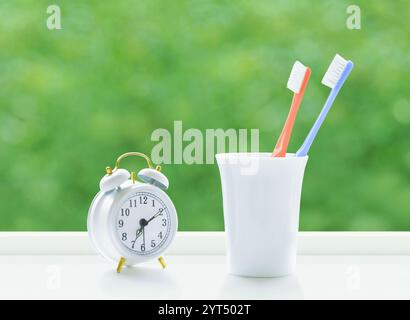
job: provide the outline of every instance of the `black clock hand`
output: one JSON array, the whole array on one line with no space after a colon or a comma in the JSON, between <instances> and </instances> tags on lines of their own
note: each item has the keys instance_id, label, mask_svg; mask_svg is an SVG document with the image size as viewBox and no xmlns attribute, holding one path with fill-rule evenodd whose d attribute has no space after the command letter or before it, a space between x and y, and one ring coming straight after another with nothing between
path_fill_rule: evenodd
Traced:
<instances>
[{"instance_id":1,"label":"black clock hand","mask_svg":"<svg viewBox=\"0 0 410 320\"><path fill-rule=\"evenodd\" d=\"M164 208L160 208L156 214L149 219L146 223L147 224L154 219L161 215L162 215L163 209Z\"/></svg>"},{"instance_id":2,"label":"black clock hand","mask_svg":"<svg viewBox=\"0 0 410 320\"><path fill-rule=\"evenodd\" d=\"M139 237L140 237L144 230L144 226L140 227L136 232L136 238L134 240L134 245L136 241Z\"/></svg>"},{"instance_id":3,"label":"black clock hand","mask_svg":"<svg viewBox=\"0 0 410 320\"><path fill-rule=\"evenodd\" d=\"M136 232L136 236L133 242L135 246L136 241L141 235L142 233L143 237L144 245L145 247L145 234L144 230L145 226L149 223L144 219L142 219L138 222L140 223L140 227ZM161 208L160 210L162 211Z\"/></svg>"},{"instance_id":4,"label":"black clock hand","mask_svg":"<svg viewBox=\"0 0 410 320\"><path fill-rule=\"evenodd\" d=\"M143 243L145 247L145 234L144 229L148 224L148 223L157 217L161 215L162 215L163 209L164 208L160 208L157 213L148 220L142 219L140 221L140 227L136 232L136 236L133 242L135 246L135 244L137 239L142 235L143 235Z\"/></svg>"}]
</instances>

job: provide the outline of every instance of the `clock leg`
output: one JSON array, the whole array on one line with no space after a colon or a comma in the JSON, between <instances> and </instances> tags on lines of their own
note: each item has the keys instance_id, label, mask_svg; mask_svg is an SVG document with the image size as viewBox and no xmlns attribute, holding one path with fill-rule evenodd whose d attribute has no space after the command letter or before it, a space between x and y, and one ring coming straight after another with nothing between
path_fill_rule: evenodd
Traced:
<instances>
[{"instance_id":1,"label":"clock leg","mask_svg":"<svg viewBox=\"0 0 410 320\"><path fill-rule=\"evenodd\" d=\"M117 270L116 268L117 273L120 273L122 269L126 262L126 259L123 257L121 257L118 263Z\"/></svg>"},{"instance_id":2,"label":"clock leg","mask_svg":"<svg viewBox=\"0 0 410 320\"><path fill-rule=\"evenodd\" d=\"M166 265L165 261L163 257L159 257L158 260L164 270L166 267Z\"/></svg>"}]
</instances>

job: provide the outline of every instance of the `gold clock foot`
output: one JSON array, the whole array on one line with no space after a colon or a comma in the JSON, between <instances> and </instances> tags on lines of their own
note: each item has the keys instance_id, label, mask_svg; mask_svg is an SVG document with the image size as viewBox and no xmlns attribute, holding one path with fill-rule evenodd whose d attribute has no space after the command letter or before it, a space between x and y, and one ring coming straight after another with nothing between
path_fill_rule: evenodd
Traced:
<instances>
[{"instance_id":1,"label":"gold clock foot","mask_svg":"<svg viewBox=\"0 0 410 320\"><path fill-rule=\"evenodd\" d=\"M116 268L117 273L120 273L122 269L126 262L126 259L123 257L121 257L118 263L117 270Z\"/></svg>"},{"instance_id":2,"label":"gold clock foot","mask_svg":"<svg viewBox=\"0 0 410 320\"><path fill-rule=\"evenodd\" d=\"M166 267L166 265L165 261L163 257L159 257L158 260L164 270Z\"/></svg>"}]
</instances>

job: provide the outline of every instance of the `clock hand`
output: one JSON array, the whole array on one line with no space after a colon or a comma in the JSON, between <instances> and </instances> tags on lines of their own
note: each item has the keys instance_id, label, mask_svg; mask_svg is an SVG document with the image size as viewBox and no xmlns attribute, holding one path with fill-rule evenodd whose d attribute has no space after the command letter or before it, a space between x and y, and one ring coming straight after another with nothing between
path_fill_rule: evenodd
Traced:
<instances>
[{"instance_id":1,"label":"clock hand","mask_svg":"<svg viewBox=\"0 0 410 320\"><path fill-rule=\"evenodd\" d=\"M140 227L136 232L136 236L133 242L134 242L134 246L136 241L140 236L143 235L144 243L145 246L145 234L144 230L145 226L149 223L144 219L142 219L138 222L140 223Z\"/></svg>"},{"instance_id":2,"label":"clock hand","mask_svg":"<svg viewBox=\"0 0 410 320\"><path fill-rule=\"evenodd\" d=\"M156 214L149 219L146 223L147 224L154 219L161 215L162 215L163 209L164 208L160 208Z\"/></svg>"},{"instance_id":3,"label":"clock hand","mask_svg":"<svg viewBox=\"0 0 410 320\"><path fill-rule=\"evenodd\" d=\"M143 242L144 248L145 246L145 230L144 232L145 228L142 229Z\"/></svg>"},{"instance_id":4,"label":"clock hand","mask_svg":"<svg viewBox=\"0 0 410 320\"><path fill-rule=\"evenodd\" d=\"M143 236L143 243L145 247L145 234L144 229L148 224L148 223L157 217L161 215L162 215L163 209L164 208L160 208L157 213L148 220L148 221L144 219L141 219L139 223L140 223L140 227L136 232L136 236L133 242L134 242L134 246L136 241L142 234Z\"/></svg>"},{"instance_id":5,"label":"clock hand","mask_svg":"<svg viewBox=\"0 0 410 320\"><path fill-rule=\"evenodd\" d=\"M144 226L140 227L136 232L136 238L134 240L134 244L139 237L140 237L144 230Z\"/></svg>"}]
</instances>

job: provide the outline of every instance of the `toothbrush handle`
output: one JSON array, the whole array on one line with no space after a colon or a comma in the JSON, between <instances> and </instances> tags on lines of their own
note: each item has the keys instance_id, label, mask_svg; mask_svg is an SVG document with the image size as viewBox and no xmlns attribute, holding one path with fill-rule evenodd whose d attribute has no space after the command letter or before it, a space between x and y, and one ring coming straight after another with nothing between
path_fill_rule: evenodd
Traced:
<instances>
[{"instance_id":1,"label":"toothbrush handle","mask_svg":"<svg viewBox=\"0 0 410 320\"><path fill-rule=\"evenodd\" d=\"M272 154L273 157L285 157L288 146L290 139L293 127L299 107L303 97L303 94L295 94L293 98L292 105L283 129Z\"/></svg>"},{"instance_id":2,"label":"toothbrush handle","mask_svg":"<svg viewBox=\"0 0 410 320\"><path fill-rule=\"evenodd\" d=\"M325 104L320 113L313 126L309 132L302 145L296 153L296 156L300 157L305 156L306 156L318 132L328 113L334 101L337 96L339 90L336 91L334 90L331 91Z\"/></svg>"},{"instance_id":3,"label":"toothbrush handle","mask_svg":"<svg viewBox=\"0 0 410 320\"><path fill-rule=\"evenodd\" d=\"M353 68L353 63L349 62L340 79L333 89L331 91L326 101L324 106L302 145L296 153L296 156L301 157L307 155L312 144L319 130L335 100L339 92L348 76Z\"/></svg>"},{"instance_id":4,"label":"toothbrush handle","mask_svg":"<svg viewBox=\"0 0 410 320\"><path fill-rule=\"evenodd\" d=\"M293 97L291 107L286 121L279 138L277 142L274 150L272 153L272 157L285 157L291 136L295 120L301 103L303 99L304 93L308 83L311 73L311 69L307 68L299 93L295 93Z\"/></svg>"}]
</instances>

